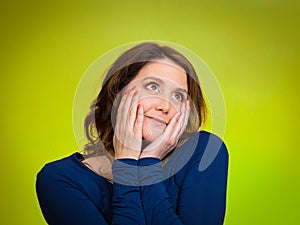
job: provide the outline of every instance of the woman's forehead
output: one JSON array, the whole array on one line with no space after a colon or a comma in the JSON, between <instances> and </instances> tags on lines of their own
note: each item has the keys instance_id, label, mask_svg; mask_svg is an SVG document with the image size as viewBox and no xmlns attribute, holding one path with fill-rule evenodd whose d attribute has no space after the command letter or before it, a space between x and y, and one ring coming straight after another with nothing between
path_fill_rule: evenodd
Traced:
<instances>
[{"instance_id":1,"label":"woman's forehead","mask_svg":"<svg viewBox=\"0 0 300 225\"><path fill-rule=\"evenodd\" d=\"M142 80L146 78L157 78L164 81L164 82L168 82L172 83L177 86L186 90L187 91L188 86L187 81L187 77L186 73L183 68L180 67L174 63L169 60L163 60L159 61L154 61L149 63L142 68L137 75L132 81L133 82L138 80Z\"/></svg>"}]
</instances>

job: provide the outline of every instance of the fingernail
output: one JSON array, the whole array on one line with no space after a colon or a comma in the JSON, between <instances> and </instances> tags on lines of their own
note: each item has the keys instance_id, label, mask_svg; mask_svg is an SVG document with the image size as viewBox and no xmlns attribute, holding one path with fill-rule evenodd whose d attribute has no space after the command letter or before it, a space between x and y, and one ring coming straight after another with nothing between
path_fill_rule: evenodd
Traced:
<instances>
[{"instance_id":1,"label":"fingernail","mask_svg":"<svg viewBox=\"0 0 300 225\"><path fill-rule=\"evenodd\" d=\"M138 95L138 90L135 90L134 94L132 95Z\"/></svg>"}]
</instances>

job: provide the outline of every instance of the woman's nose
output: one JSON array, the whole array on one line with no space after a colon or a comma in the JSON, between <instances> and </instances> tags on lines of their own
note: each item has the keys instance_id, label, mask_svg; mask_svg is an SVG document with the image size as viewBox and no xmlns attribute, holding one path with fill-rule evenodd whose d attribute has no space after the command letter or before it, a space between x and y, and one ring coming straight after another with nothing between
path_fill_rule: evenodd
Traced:
<instances>
[{"instance_id":1,"label":"woman's nose","mask_svg":"<svg viewBox=\"0 0 300 225\"><path fill-rule=\"evenodd\" d=\"M161 111L166 114L169 114L167 113L171 110L170 109L171 106L169 101L162 99L160 99L157 103L156 107L154 108L158 111Z\"/></svg>"}]
</instances>

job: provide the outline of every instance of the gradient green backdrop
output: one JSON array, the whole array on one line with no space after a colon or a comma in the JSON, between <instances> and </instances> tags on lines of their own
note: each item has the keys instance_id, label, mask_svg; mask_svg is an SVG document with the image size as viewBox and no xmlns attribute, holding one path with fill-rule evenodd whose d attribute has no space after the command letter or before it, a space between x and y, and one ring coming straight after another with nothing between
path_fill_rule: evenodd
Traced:
<instances>
[{"instance_id":1,"label":"gradient green backdrop","mask_svg":"<svg viewBox=\"0 0 300 225\"><path fill-rule=\"evenodd\" d=\"M2 0L0 14L1 34L0 38L1 54L1 160L1 224L45 224L38 205L35 193L35 175L45 163L68 155L77 150L72 125L72 105L77 84L87 67L98 57L113 48L132 41L153 39L174 42L190 49L200 56L210 67L215 74L222 88L227 108L227 126L224 138L230 153L230 160L227 211L225 225L250 225L257 224L288 225L299 224L300 218L299 133L298 129L299 119L299 69L297 64L299 57L300 4L295 1L274 0L206 1L187 0L149 1L98 1L94 0L68 1L13 1L7 2Z\"/></svg>"}]
</instances>

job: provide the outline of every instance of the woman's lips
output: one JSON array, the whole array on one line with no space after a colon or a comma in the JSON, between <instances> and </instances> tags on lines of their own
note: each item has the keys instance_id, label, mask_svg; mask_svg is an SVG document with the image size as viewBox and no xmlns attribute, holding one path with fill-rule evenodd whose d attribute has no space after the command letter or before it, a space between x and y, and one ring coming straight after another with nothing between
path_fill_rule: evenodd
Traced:
<instances>
[{"instance_id":1,"label":"woman's lips","mask_svg":"<svg viewBox=\"0 0 300 225\"><path fill-rule=\"evenodd\" d=\"M159 123L157 124L165 125L166 127L167 123L165 121L159 118L148 116L145 115L145 117L146 117L154 121L155 122Z\"/></svg>"}]
</instances>

